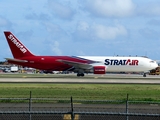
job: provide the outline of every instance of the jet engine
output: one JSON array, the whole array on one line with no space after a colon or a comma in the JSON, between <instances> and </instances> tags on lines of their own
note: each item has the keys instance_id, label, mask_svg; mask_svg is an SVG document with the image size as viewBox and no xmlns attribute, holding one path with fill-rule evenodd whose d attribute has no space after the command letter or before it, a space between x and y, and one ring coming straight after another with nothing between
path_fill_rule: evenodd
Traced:
<instances>
[{"instance_id":1,"label":"jet engine","mask_svg":"<svg viewBox=\"0 0 160 120\"><path fill-rule=\"evenodd\" d=\"M106 72L106 67L104 66L94 66L93 69L93 73L96 74L105 74Z\"/></svg>"}]
</instances>

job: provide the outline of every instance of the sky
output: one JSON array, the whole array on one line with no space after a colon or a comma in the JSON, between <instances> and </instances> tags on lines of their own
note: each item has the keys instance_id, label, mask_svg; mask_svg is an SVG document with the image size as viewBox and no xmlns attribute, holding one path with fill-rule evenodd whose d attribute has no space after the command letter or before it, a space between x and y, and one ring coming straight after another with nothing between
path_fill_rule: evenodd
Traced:
<instances>
[{"instance_id":1,"label":"sky","mask_svg":"<svg viewBox=\"0 0 160 120\"><path fill-rule=\"evenodd\" d=\"M4 58L11 58L13 57L10 50L4 35L3 31L11 31L33 54L40 55L52 55L50 56L58 55L81 56L146 56L152 59L156 60L160 60L160 0L13 0L0 0L0 61L4 61Z\"/></svg>"}]
</instances>

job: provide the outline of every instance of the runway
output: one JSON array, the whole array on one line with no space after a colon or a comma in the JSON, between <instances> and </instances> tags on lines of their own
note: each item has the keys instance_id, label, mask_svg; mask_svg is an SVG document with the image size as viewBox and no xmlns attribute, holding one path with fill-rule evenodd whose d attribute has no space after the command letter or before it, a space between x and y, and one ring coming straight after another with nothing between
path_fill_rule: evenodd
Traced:
<instances>
[{"instance_id":1,"label":"runway","mask_svg":"<svg viewBox=\"0 0 160 120\"><path fill-rule=\"evenodd\" d=\"M58 75L57 74L50 76L52 75L36 76L36 77L29 74L29 75L18 77L0 77L0 83L55 83L53 84L60 83L68 83L73 84L71 83L84 84L160 84L160 76L149 75L146 77L141 76L143 75L124 74L113 74L99 75L95 75L91 74L87 75L84 77L78 77L74 74Z\"/></svg>"}]
</instances>

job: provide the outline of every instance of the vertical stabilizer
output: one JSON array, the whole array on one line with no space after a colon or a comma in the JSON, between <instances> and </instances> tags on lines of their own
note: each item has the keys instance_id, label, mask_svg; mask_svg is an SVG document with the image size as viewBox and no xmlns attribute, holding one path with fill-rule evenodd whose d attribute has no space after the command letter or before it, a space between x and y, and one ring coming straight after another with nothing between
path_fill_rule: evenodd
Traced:
<instances>
[{"instance_id":1,"label":"vertical stabilizer","mask_svg":"<svg viewBox=\"0 0 160 120\"><path fill-rule=\"evenodd\" d=\"M6 38L11 50L12 54L14 58L18 58L30 56L34 56L20 41L10 32L9 31L5 31L4 33Z\"/></svg>"}]
</instances>

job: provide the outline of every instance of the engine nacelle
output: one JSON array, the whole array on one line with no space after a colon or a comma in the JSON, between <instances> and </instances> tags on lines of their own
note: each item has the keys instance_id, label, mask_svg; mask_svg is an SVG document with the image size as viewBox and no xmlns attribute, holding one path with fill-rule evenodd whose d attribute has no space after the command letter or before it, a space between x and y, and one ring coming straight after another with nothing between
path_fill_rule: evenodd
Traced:
<instances>
[{"instance_id":1,"label":"engine nacelle","mask_svg":"<svg viewBox=\"0 0 160 120\"><path fill-rule=\"evenodd\" d=\"M105 74L106 72L106 67L104 66L94 66L93 69L93 73L96 74Z\"/></svg>"}]
</instances>

